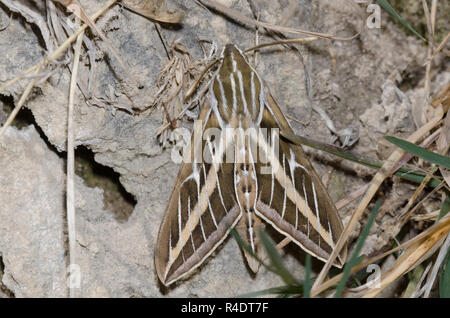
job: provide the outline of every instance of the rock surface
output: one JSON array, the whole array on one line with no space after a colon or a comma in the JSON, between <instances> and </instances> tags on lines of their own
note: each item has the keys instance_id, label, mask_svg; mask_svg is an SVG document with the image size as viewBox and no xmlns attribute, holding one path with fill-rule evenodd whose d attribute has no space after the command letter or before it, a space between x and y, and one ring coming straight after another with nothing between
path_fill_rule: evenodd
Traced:
<instances>
[{"instance_id":1,"label":"rock surface","mask_svg":"<svg viewBox=\"0 0 450 318\"><path fill-rule=\"evenodd\" d=\"M170 148L163 148L155 136L164 115L160 108L137 116L118 109L114 104L103 107L87 105L80 94L75 109L75 142L92 150L98 163L110 167L120 174L120 182L137 202L133 212L126 222L119 222L103 207L103 190L88 187L77 176L76 191L77 262L80 266L81 280L80 296L87 297L196 297L228 297L284 284L279 277L264 270L253 278L246 268L240 251L234 239L228 239L209 261L189 279L170 289L162 288L156 279L153 263L153 252L160 221L179 167L170 158ZM17 297L66 296L67 257L65 211L65 153L58 155L54 151L66 151L67 99L70 74L65 67L49 80L40 84L26 104L49 143L50 149L33 126L19 130L10 127L0 141L0 255L4 264L3 285ZM386 80L396 79L407 68L423 61L425 50L415 38L407 36L383 15L382 29L365 29L360 37L352 41L332 41L322 40L300 47L311 75L315 100L342 129L384 111L380 107L402 106L402 127L414 130L414 124L407 114L410 102L390 100L389 90L396 85ZM97 22L141 85L140 91L143 102L151 105L158 74L169 61L154 23L116 5ZM356 32L360 21L344 1L265 1L258 1L262 20L289 27L350 36ZM245 27L221 15L198 6L195 1L167 1L169 5L184 10L186 17L181 27L162 26L161 33L169 44L176 38L184 44L195 58L202 58L203 54L196 38L213 41L221 48L230 41L245 49L253 45L255 34L253 27ZM304 120L310 116L304 85L303 68L295 52L279 47L272 47L261 51L257 68L287 115ZM8 43L8 54L0 54L0 85L42 60L39 32L17 16L8 28L0 33L0 43ZM124 96L117 79L121 72L120 66L112 56L106 60L98 50L92 94L114 101L122 101ZM294 129L301 134L326 142L332 138L330 133L318 115L313 112L310 125L305 127L293 121ZM287 265L297 277L302 277L303 269L296 255L304 253L292 247L285 256ZM232 8L248 16L253 16L246 1L228 1ZM365 152L375 148L368 134L363 135L355 150ZM22 81L7 92L17 102L26 81ZM97 0L80 1L90 13L99 7ZM349 187L354 189L364 182L353 178ZM324 173L324 166L314 163L320 175ZM97 40L99 47L108 53L108 47ZM271 37L261 36L260 42L269 42ZM0 11L3 16L7 13L2 6Z\"/></svg>"}]
</instances>

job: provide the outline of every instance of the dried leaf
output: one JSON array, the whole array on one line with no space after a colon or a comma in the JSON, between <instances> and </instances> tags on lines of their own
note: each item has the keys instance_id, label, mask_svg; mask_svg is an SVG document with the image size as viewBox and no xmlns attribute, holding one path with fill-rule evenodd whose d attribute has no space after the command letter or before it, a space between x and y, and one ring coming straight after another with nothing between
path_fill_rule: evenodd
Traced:
<instances>
[{"instance_id":1,"label":"dried leaf","mask_svg":"<svg viewBox=\"0 0 450 318\"><path fill-rule=\"evenodd\" d=\"M180 23L183 19L185 15L184 11L178 10L168 10L165 0L122 0L121 3L128 9L144 16L160 22L171 23Z\"/></svg>"}]
</instances>

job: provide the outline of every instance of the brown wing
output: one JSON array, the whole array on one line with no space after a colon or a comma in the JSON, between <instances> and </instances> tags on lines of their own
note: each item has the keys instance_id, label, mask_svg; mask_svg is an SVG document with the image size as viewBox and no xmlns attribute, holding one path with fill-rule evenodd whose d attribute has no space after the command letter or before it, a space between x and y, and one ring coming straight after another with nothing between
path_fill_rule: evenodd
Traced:
<instances>
[{"instance_id":1,"label":"brown wing","mask_svg":"<svg viewBox=\"0 0 450 318\"><path fill-rule=\"evenodd\" d=\"M274 138L271 140L279 140L278 151L275 151L275 156L270 157L266 165L260 163L257 170L258 186L258 196L256 208L256 213L280 232L284 234L309 253L324 261L328 259L343 230L343 226L337 211L326 190L300 146L294 145L281 138ZM276 128L293 133L291 128L272 97L268 94L266 107L264 111L260 127L267 129L269 135L271 129ZM344 247L335 265L341 267L346 259L346 247ZM258 141L262 147L269 144L259 137Z\"/></svg>"},{"instance_id":2,"label":"brown wing","mask_svg":"<svg viewBox=\"0 0 450 318\"><path fill-rule=\"evenodd\" d=\"M240 209L235 199L233 174L234 164L225 162L225 139L223 135L216 136L214 142L208 143L208 138L196 141L193 134L191 141L191 150L196 149L198 154L200 144L205 151L205 160L197 160L198 163L183 163L181 167L173 190L168 203L163 220L160 227L155 254L155 264L157 273L162 283L169 285L190 272L204 261L226 237L230 230L237 222L241 215ZM209 128L218 128L218 121L208 104L204 106L199 118L205 123L200 136ZM223 164L211 162L206 155L215 156Z\"/></svg>"}]
</instances>

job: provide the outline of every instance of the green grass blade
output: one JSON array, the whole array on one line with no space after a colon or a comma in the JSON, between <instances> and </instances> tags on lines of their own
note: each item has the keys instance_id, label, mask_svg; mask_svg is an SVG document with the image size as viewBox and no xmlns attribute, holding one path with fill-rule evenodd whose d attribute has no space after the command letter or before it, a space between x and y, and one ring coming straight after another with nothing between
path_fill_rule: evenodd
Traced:
<instances>
[{"instance_id":1,"label":"green grass blade","mask_svg":"<svg viewBox=\"0 0 450 318\"><path fill-rule=\"evenodd\" d=\"M304 298L310 298L311 278L311 255L307 253L306 257L305 274L305 278L303 286L304 288Z\"/></svg>"},{"instance_id":2,"label":"green grass blade","mask_svg":"<svg viewBox=\"0 0 450 318\"><path fill-rule=\"evenodd\" d=\"M401 172L397 171L397 172L393 174L402 178L402 179L410 181L415 183L420 184L422 183L425 177L426 176L421 175L411 174L402 174ZM427 186L429 186L433 188L435 188L441 184L441 181L439 177L428 180Z\"/></svg>"},{"instance_id":3,"label":"green grass blade","mask_svg":"<svg viewBox=\"0 0 450 318\"><path fill-rule=\"evenodd\" d=\"M267 236L267 234L265 234L267 238L268 242L262 245L267 251L270 257L271 263L270 265L267 264L261 259L252 251L251 247L247 245L236 230L232 228L231 233L235 239L240 247L243 249L254 258L263 266L268 270L282 277L283 280L287 283L293 281L295 285L298 283L289 272L285 269L280 256L278 253L274 244Z\"/></svg>"},{"instance_id":4,"label":"green grass blade","mask_svg":"<svg viewBox=\"0 0 450 318\"><path fill-rule=\"evenodd\" d=\"M276 294L285 296L288 295L299 295L303 294L303 285L298 281L294 277L286 268L283 263L282 259L277 250L275 245L267 234L262 229L260 232L262 245L266 250L271 262L270 266L264 263L243 240L235 229L231 229L231 234L236 240L238 244L268 270L280 276L287 285L254 292L238 296L239 297L255 297L270 294Z\"/></svg>"},{"instance_id":5,"label":"green grass blade","mask_svg":"<svg viewBox=\"0 0 450 318\"><path fill-rule=\"evenodd\" d=\"M442 206L438 217L436 221L436 222L447 214L450 210L450 195L447 194Z\"/></svg>"},{"instance_id":6,"label":"green grass blade","mask_svg":"<svg viewBox=\"0 0 450 318\"><path fill-rule=\"evenodd\" d=\"M287 285L285 286L281 286L267 289L259 291L248 293L241 295L238 296L238 298L248 298L261 296L266 295L283 295L281 296L290 295L299 295L303 294L303 287L300 285L291 286L293 285Z\"/></svg>"},{"instance_id":7,"label":"green grass blade","mask_svg":"<svg viewBox=\"0 0 450 318\"><path fill-rule=\"evenodd\" d=\"M369 218L360 235L356 244L356 247L349 261L345 264L343 272L343 277L339 282L337 286L336 292L334 297L338 298L342 296L342 292L344 289L352 268L357 265L361 262L362 258L358 256L364 244L364 243L368 236L370 229L381 206L382 201L377 201L373 210L369 217Z\"/></svg>"},{"instance_id":8,"label":"green grass blade","mask_svg":"<svg viewBox=\"0 0 450 318\"><path fill-rule=\"evenodd\" d=\"M430 151L426 149L404 140L395 137L389 136L384 137L390 142L396 145L406 151L412 154L430 162L439 165L448 169L450 169L450 157L440 155L436 153Z\"/></svg>"},{"instance_id":9,"label":"green grass blade","mask_svg":"<svg viewBox=\"0 0 450 318\"><path fill-rule=\"evenodd\" d=\"M267 268L268 270L273 271L275 270L269 266L262 261L252 250L243 240L235 229L232 229L230 232L231 234L235 239L240 247L243 249L253 257L263 266Z\"/></svg>"},{"instance_id":10,"label":"green grass blade","mask_svg":"<svg viewBox=\"0 0 450 318\"><path fill-rule=\"evenodd\" d=\"M394 17L403 25L412 32L418 37L422 40L426 41L424 37L417 32L414 28L401 17L389 3L388 1L384 0L377 0L377 3L383 7L386 11Z\"/></svg>"},{"instance_id":11,"label":"green grass blade","mask_svg":"<svg viewBox=\"0 0 450 318\"><path fill-rule=\"evenodd\" d=\"M344 150L338 147L331 145L314 141L310 139L296 135L288 133L284 131L280 131L280 135L282 136L292 143L300 145L304 145L335 155L344 159L349 160L368 167L378 169L382 167L382 163L376 160L359 155L349 151ZM425 174L409 169L405 167L402 167L393 174L406 180L420 184L423 180L425 178ZM435 187L439 185L440 181L433 178L427 184L428 186Z\"/></svg>"},{"instance_id":12,"label":"green grass blade","mask_svg":"<svg viewBox=\"0 0 450 318\"><path fill-rule=\"evenodd\" d=\"M440 298L450 298L450 250L449 250L441 266L439 280L439 290Z\"/></svg>"},{"instance_id":13,"label":"green grass blade","mask_svg":"<svg viewBox=\"0 0 450 318\"><path fill-rule=\"evenodd\" d=\"M261 242L267 253L270 259L271 263L271 267L275 269L275 270L287 285L298 285L300 284L291 273L287 270L281 257L277 250L275 245L271 239L265 231L261 229L259 233L261 240Z\"/></svg>"},{"instance_id":14,"label":"green grass blade","mask_svg":"<svg viewBox=\"0 0 450 318\"><path fill-rule=\"evenodd\" d=\"M402 296L402 298L411 298L412 295L416 289L418 284L419 283L425 269L423 265L419 264L418 266L411 271L407 273L408 277L408 284Z\"/></svg>"},{"instance_id":15,"label":"green grass blade","mask_svg":"<svg viewBox=\"0 0 450 318\"><path fill-rule=\"evenodd\" d=\"M280 135L295 144L305 145L316 149L321 150L340 157L348 160L352 161L374 168L381 168L381 163L375 160L363 157L358 154L353 153L349 151L346 151L341 148L331 145L312 140L308 138L289 133L284 131L280 131Z\"/></svg>"}]
</instances>

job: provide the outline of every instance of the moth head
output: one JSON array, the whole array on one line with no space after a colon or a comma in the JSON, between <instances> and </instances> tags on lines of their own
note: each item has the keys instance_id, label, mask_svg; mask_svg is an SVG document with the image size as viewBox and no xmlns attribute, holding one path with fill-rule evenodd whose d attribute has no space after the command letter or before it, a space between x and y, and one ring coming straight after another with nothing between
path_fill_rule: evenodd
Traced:
<instances>
[{"instance_id":1,"label":"moth head","mask_svg":"<svg viewBox=\"0 0 450 318\"><path fill-rule=\"evenodd\" d=\"M226 45L223 52L223 64L222 69L227 73L231 73L236 72L238 68L244 67L248 67L248 64L242 52L233 44L226 44Z\"/></svg>"},{"instance_id":2,"label":"moth head","mask_svg":"<svg viewBox=\"0 0 450 318\"><path fill-rule=\"evenodd\" d=\"M241 54L240 50L236 47L236 45L232 43L227 43L229 44L226 44L224 49L223 56L225 57L230 55L231 54Z\"/></svg>"}]
</instances>

